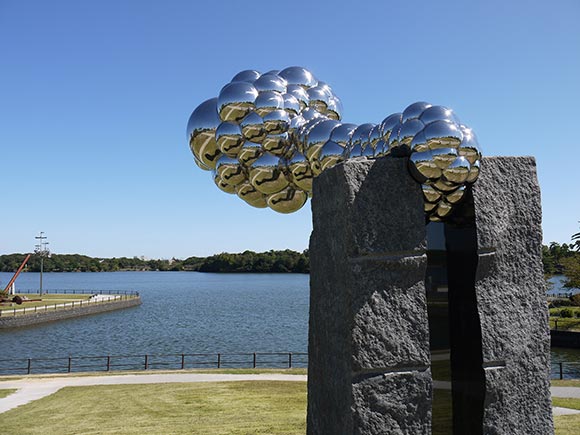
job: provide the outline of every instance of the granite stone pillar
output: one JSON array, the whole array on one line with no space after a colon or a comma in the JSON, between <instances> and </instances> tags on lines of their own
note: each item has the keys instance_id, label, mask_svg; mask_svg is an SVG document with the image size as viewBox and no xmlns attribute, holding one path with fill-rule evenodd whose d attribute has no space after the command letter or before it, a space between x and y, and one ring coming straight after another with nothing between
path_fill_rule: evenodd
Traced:
<instances>
[{"instance_id":1,"label":"granite stone pillar","mask_svg":"<svg viewBox=\"0 0 580 435\"><path fill-rule=\"evenodd\" d=\"M544 278L541 257L542 238L540 188L537 180L535 159L531 157L489 157L483 159L481 175L473 187L473 196L479 255L475 287L481 327L483 362L485 376L484 435L548 435L553 433L550 391L550 340Z\"/></svg>"},{"instance_id":2,"label":"granite stone pillar","mask_svg":"<svg viewBox=\"0 0 580 435\"><path fill-rule=\"evenodd\" d=\"M405 159L356 160L350 160L327 171L315 180L313 195L313 231L310 243L311 275L308 404L308 435L374 434L430 435L431 381L426 297L424 283L426 268L426 233L421 188L408 174Z\"/></svg>"},{"instance_id":3,"label":"granite stone pillar","mask_svg":"<svg viewBox=\"0 0 580 435\"><path fill-rule=\"evenodd\" d=\"M310 242L311 276L308 401L308 435L392 434L427 435L431 433L431 408L432 392L426 295L424 283L427 263L425 219L421 189L408 174L405 159L386 158L377 160L354 159L332 168L314 180L313 205L313 231ZM449 295L451 357L454 434L517 435L553 435L549 383L549 333L541 259L541 214L540 195L533 158L484 158L480 178L468 192L468 200L460 211L464 216L445 225Z\"/></svg>"}]
</instances>

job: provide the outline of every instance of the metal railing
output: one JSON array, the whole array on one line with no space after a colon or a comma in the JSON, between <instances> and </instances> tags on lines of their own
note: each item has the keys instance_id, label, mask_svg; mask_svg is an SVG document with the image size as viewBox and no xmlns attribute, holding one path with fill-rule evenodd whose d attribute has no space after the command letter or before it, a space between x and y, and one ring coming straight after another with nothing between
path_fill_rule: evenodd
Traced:
<instances>
[{"instance_id":1,"label":"metal railing","mask_svg":"<svg viewBox=\"0 0 580 435\"><path fill-rule=\"evenodd\" d=\"M136 298L140 296L138 292L133 292L130 294L126 294L104 293L98 292L93 295L99 295L103 294L111 297L95 300L83 300L50 304L41 305L37 305L30 307L26 307L26 303L9 308L0 310L0 317L16 316L21 315L27 315L52 311L78 308L100 304L104 304L118 302ZM89 293L78 293L81 294L91 294ZM19 294L23 294L20 291Z\"/></svg>"},{"instance_id":2,"label":"metal railing","mask_svg":"<svg viewBox=\"0 0 580 435\"><path fill-rule=\"evenodd\" d=\"M303 352L255 352L251 353L194 353L160 354L116 355L82 356L76 356L45 358L32 358L6 359L0 360L0 375L39 374L51 374L82 372L134 371L151 370L165 370L246 368L306 368L308 364L308 354ZM559 362L551 364L551 379L580 379L580 362Z\"/></svg>"},{"instance_id":3,"label":"metal railing","mask_svg":"<svg viewBox=\"0 0 580 435\"><path fill-rule=\"evenodd\" d=\"M551 374L552 379L580 379L580 362L559 362L557 363L552 363L552 367Z\"/></svg>"},{"instance_id":4,"label":"metal railing","mask_svg":"<svg viewBox=\"0 0 580 435\"><path fill-rule=\"evenodd\" d=\"M139 296L139 292L131 290L113 290L91 289L43 289L43 294L89 294L87 295L94 294L121 295L130 295ZM16 293L19 294L39 294L39 289L18 289Z\"/></svg>"},{"instance_id":5,"label":"metal railing","mask_svg":"<svg viewBox=\"0 0 580 435\"><path fill-rule=\"evenodd\" d=\"M29 358L0 360L0 374L6 375L25 374L58 373L109 371L174 370L209 368L297 368L308 367L308 354L299 352L254 352L252 353L191 353L167 354L115 355L87 356L74 356L51 358Z\"/></svg>"}]
</instances>

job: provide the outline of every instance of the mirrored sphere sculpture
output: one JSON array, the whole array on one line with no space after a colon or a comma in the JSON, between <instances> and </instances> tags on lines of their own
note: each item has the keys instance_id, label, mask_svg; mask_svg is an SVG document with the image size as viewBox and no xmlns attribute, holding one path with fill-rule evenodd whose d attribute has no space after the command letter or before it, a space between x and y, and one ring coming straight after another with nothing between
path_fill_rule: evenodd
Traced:
<instances>
[{"instance_id":1,"label":"mirrored sphere sculpture","mask_svg":"<svg viewBox=\"0 0 580 435\"><path fill-rule=\"evenodd\" d=\"M221 191L236 195L252 206L261 208L268 207L280 213L291 213L301 208L312 194L312 179L324 171L349 158L377 158L384 157L407 158L410 175L422 186L426 214L430 221L442 221L453 212L453 207L462 200L466 185L475 182L479 174L481 154L475 133L460 121L452 109L423 102L413 103L402 111L388 116L378 123L357 125L342 123L342 104L329 85L319 80L306 68L294 66L264 73L253 70L242 71L220 90L218 97L202 102L193 112L187 125L187 138L197 167L213 172L214 181Z\"/></svg>"}]
</instances>

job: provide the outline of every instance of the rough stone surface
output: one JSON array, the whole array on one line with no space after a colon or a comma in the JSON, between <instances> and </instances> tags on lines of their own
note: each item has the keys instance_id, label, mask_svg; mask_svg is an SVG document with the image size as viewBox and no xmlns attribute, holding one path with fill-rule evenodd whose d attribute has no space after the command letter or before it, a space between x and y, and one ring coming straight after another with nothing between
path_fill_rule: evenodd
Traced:
<instances>
[{"instance_id":1,"label":"rough stone surface","mask_svg":"<svg viewBox=\"0 0 580 435\"><path fill-rule=\"evenodd\" d=\"M309 344L308 419L308 435L349 434L429 434L432 389L430 385L428 328L424 283L426 263L425 225L421 189L409 176L403 159L380 159L376 161L351 160L326 172L314 181L313 228L310 245L311 263L311 293ZM541 259L541 205L534 158L501 157L483 159L481 177L472 189L476 220L478 253L475 288L476 311L480 322L485 391L483 430L484 435L551 435L553 431L549 386L549 331Z\"/></svg>"},{"instance_id":2,"label":"rough stone surface","mask_svg":"<svg viewBox=\"0 0 580 435\"><path fill-rule=\"evenodd\" d=\"M482 333L482 347L486 386L484 417L484 433L491 435L553 435L553 427L549 387L550 368L549 361L549 332L545 291L541 260L541 244L542 240L540 191L536 175L536 161L530 157L492 157L483 159L481 174L473 189L478 242L480 257L476 281L476 293Z\"/></svg>"},{"instance_id":3,"label":"rough stone surface","mask_svg":"<svg viewBox=\"0 0 580 435\"><path fill-rule=\"evenodd\" d=\"M60 308L56 310L40 311L36 313L12 316L4 316L0 317L0 329L4 329L30 326L43 323L90 315L132 307L140 305L141 301L140 297L103 303L97 303L81 307L67 308Z\"/></svg>"},{"instance_id":4,"label":"rough stone surface","mask_svg":"<svg viewBox=\"0 0 580 435\"><path fill-rule=\"evenodd\" d=\"M415 371L404 373L395 373L365 378L353 384L354 406L354 435L375 434L431 435L431 403L424 398L431 395L432 387L430 370L419 372Z\"/></svg>"},{"instance_id":5,"label":"rough stone surface","mask_svg":"<svg viewBox=\"0 0 580 435\"><path fill-rule=\"evenodd\" d=\"M308 435L349 434L423 434L418 428L430 427L430 411L431 390L429 382L429 340L424 280L426 268L426 235L421 188L409 177L404 159L354 160L334 167L315 179L313 187L313 231L310 243L311 273L308 403Z\"/></svg>"}]
</instances>

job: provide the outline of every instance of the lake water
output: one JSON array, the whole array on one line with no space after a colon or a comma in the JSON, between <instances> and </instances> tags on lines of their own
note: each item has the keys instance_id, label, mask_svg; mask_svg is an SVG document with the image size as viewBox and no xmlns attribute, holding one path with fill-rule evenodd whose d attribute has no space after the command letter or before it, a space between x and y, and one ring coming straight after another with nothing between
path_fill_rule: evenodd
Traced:
<instances>
[{"instance_id":1,"label":"lake water","mask_svg":"<svg viewBox=\"0 0 580 435\"><path fill-rule=\"evenodd\" d=\"M551 296L575 294L580 293L580 289L576 288L565 288L564 285L566 278L562 275L556 275L551 277L548 281L549 281L549 287L546 293Z\"/></svg>"},{"instance_id":2,"label":"lake water","mask_svg":"<svg viewBox=\"0 0 580 435\"><path fill-rule=\"evenodd\" d=\"M64 289L73 290L134 290L140 292L143 304L139 307L24 328L0 331L0 359L62 357L82 355L103 355L262 352L307 352L309 291L309 276L300 274L216 274L189 272L103 272L99 273L44 273L43 288L50 290ZM552 349L552 362L580 362L580 350ZM38 289L39 277L38 273L22 273L17 282L17 289ZM0 284L5 284L12 278L10 273L0 273ZM572 375L580 378L580 366Z\"/></svg>"}]
</instances>

